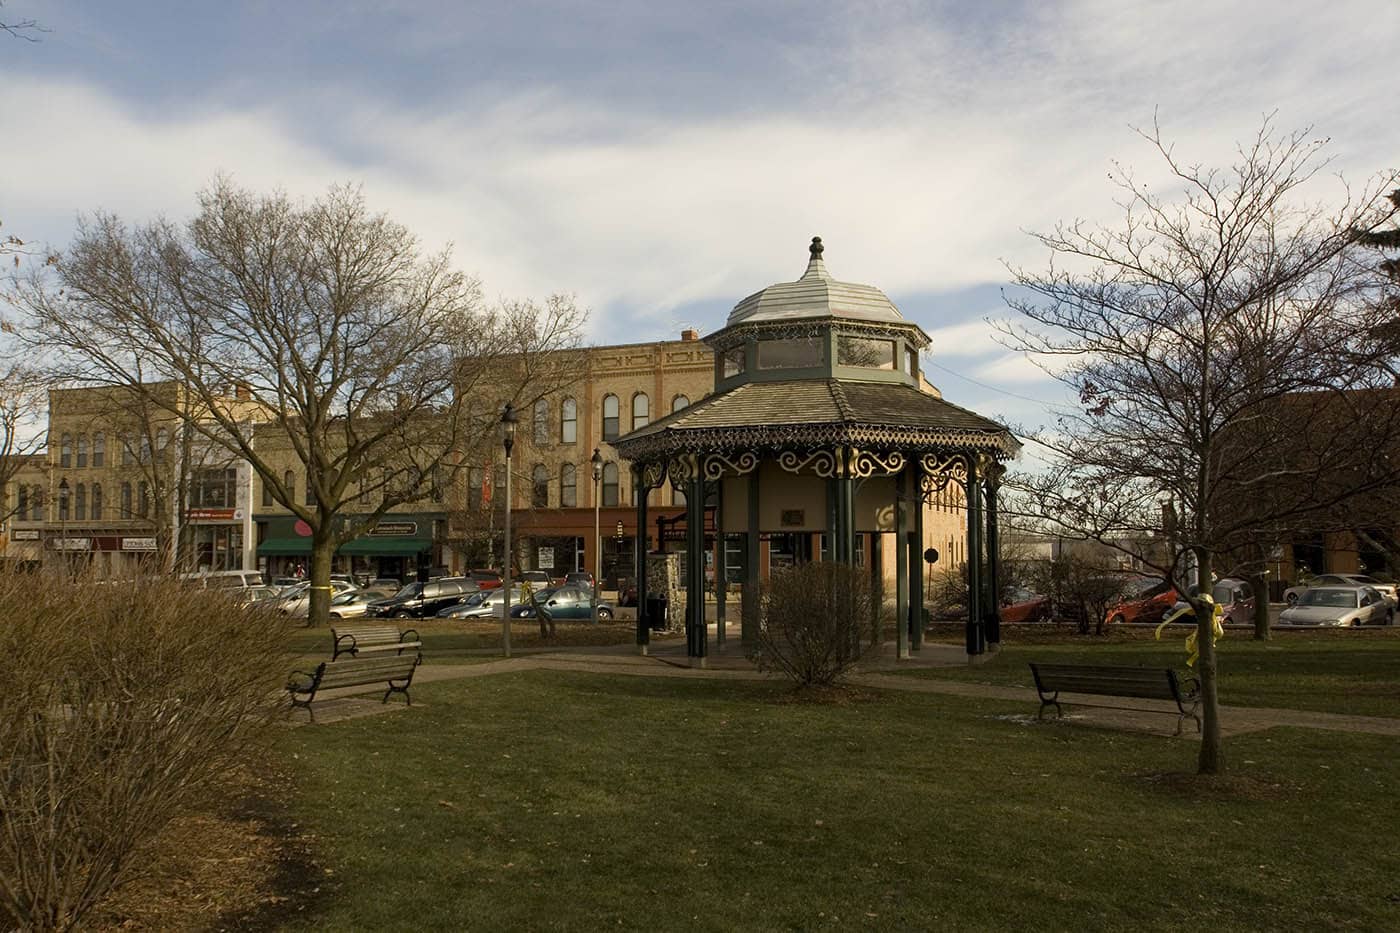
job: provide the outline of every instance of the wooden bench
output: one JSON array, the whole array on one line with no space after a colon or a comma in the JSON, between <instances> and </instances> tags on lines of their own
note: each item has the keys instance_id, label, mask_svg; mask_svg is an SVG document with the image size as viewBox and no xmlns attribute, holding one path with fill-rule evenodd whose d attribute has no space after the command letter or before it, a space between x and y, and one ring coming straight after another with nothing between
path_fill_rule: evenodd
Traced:
<instances>
[{"instance_id":1,"label":"wooden bench","mask_svg":"<svg viewBox=\"0 0 1400 933\"><path fill-rule=\"evenodd\" d=\"M353 658L363 653L393 650L402 655L404 648L422 648L418 632L413 629L400 630L396 625L342 625L331 629L333 641L333 660L338 659L341 654L348 654Z\"/></svg>"},{"instance_id":2,"label":"wooden bench","mask_svg":"<svg viewBox=\"0 0 1400 933\"><path fill-rule=\"evenodd\" d=\"M320 663L313 671L294 671L287 685L293 709L299 706L307 710L313 722L315 717L311 704L319 690L383 683L388 686L381 702L387 703L388 698L395 692L402 693L410 706L412 701L408 691L416 668L422 661L421 652L407 656L401 655L360 659L334 660Z\"/></svg>"},{"instance_id":3,"label":"wooden bench","mask_svg":"<svg viewBox=\"0 0 1400 933\"><path fill-rule=\"evenodd\" d=\"M1136 698L1175 701L1178 719L1176 735L1181 735L1184 719L1188 716L1195 720L1199 733L1201 729L1201 722L1196 710L1199 703L1199 683L1194 677L1182 682L1174 669L1029 663L1041 701L1038 719L1042 719L1046 707L1054 705L1058 716L1064 716L1059 697L1060 692L1101 696ZM1152 710L1141 707L1114 706L1107 704L1085 704L1120 709L1171 714L1171 710Z\"/></svg>"}]
</instances>

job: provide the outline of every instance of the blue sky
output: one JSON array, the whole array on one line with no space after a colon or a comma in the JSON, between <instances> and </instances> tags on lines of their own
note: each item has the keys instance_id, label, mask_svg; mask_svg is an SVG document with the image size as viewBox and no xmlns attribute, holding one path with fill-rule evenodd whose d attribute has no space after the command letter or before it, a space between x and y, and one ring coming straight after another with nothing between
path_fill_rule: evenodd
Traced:
<instances>
[{"instance_id":1,"label":"blue sky","mask_svg":"<svg viewBox=\"0 0 1400 933\"><path fill-rule=\"evenodd\" d=\"M1135 165L1150 184L1162 181L1147 145L1131 132L1157 114L1183 153L1218 164L1274 110L1283 129L1313 125L1353 184L1400 162L1400 123L1389 100L1400 3L1388 2L868 2L851 4L687 2L210 2L116 3L4 0L0 20L37 19L50 30L35 44L0 37L0 219L6 232L63 246L80 212L102 207L134 220L189 216L196 191L221 171L247 185L313 196L335 181L361 182L371 203L408 225L432 248L452 242L458 266L482 279L487 294L518 297L570 291L592 310L590 339L601 343L674 337L685 324L709 333L742 296L802 273L809 236L823 235L834 276L878 285L933 336L926 369L949 399L1028 428L1043 424L1060 391L1031 364L998 348L983 319L1003 316L1004 261L1042 268L1046 258L1025 233L1078 217L1112 221L1111 162Z\"/></svg>"}]
</instances>

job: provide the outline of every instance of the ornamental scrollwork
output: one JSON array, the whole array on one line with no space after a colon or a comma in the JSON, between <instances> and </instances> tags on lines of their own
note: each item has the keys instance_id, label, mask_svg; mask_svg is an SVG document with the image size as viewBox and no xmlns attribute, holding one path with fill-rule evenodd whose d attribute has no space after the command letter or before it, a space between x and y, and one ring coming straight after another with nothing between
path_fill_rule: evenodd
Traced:
<instances>
[{"instance_id":1,"label":"ornamental scrollwork","mask_svg":"<svg viewBox=\"0 0 1400 933\"><path fill-rule=\"evenodd\" d=\"M925 500L946 490L950 482L958 485L966 493L968 478L968 454L959 453L949 454L924 454L920 461L922 472L921 492Z\"/></svg>"},{"instance_id":2,"label":"ornamental scrollwork","mask_svg":"<svg viewBox=\"0 0 1400 933\"><path fill-rule=\"evenodd\" d=\"M694 455L682 455L671 459L667 466L668 477L674 488L684 489L685 485L700 475L699 465L697 459Z\"/></svg>"},{"instance_id":3,"label":"ornamental scrollwork","mask_svg":"<svg viewBox=\"0 0 1400 933\"><path fill-rule=\"evenodd\" d=\"M642 487L649 490L658 488L665 482L667 470L667 462L648 462L642 469Z\"/></svg>"},{"instance_id":4,"label":"ornamental scrollwork","mask_svg":"<svg viewBox=\"0 0 1400 933\"><path fill-rule=\"evenodd\" d=\"M854 448L850 452L848 463L848 474L855 478L868 478L876 473L887 474L896 474L905 467L906 459L901 451L892 451L885 453Z\"/></svg>"},{"instance_id":5,"label":"ornamental scrollwork","mask_svg":"<svg viewBox=\"0 0 1400 933\"><path fill-rule=\"evenodd\" d=\"M820 450L809 452L799 452L785 449L778 456L779 465L785 470L791 473L800 473L810 468L817 475L823 478L831 478L836 475L838 466L835 454L829 450Z\"/></svg>"},{"instance_id":6,"label":"ornamental scrollwork","mask_svg":"<svg viewBox=\"0 0 1400 933\"><path fill-rule=\"evenodd\" d=\"M758 467L759 459L757 455L750 451L743 451L732 458L717 453L706 456L703 461L703 474L705 479L711 481L718 480L727 473L738 475L748 474Z\"/></svg>"}]
</instances>

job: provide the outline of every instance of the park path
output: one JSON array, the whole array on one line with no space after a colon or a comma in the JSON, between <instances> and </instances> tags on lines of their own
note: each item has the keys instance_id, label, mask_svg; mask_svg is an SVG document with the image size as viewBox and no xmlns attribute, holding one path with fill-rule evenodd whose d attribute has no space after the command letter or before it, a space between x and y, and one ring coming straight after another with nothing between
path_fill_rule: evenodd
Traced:
<instances>
[{"instance_id":1,"label":"park path","mask_svg":"<svg viewBox=\"0 0 1400 933\"><path fill-rule=\"evenodd\" d=\"M606 675L742 681L776 679L758 672L735 648L712 653L705 668L690 667L686 662L683 644L656 645L649 656L638 655L634 646L572 648L470 664L423 664L414 676L415 685L536 670L566 671ZM1003 686L907 676L893 671L966 665L962 647L927 643L917 659L896 661L890 647L865 670L851 678L851 684L868 688L1020 702L1029 705L1024 719L1035 720L1039 704L1037 692L1031 687ZM1222 732L1228 736L1288 726L1400 737L1400 718L1371 717L1277 708L1225 706L1222 713ZM1135 710L1075 705L1071 693L1061 696L1066 712L1064 723L1171 736L1176 728L1175 704L1134 700ZM316 722L326 723L405 708L394 700L387 705L363 695L377 692L372 688L346 688L318 694ZM1181 737L1193 740L1197 736L1189 720ZM1088 698L1090 702L1116 702L1110 698Z\"/></svg>"}]
</instances>

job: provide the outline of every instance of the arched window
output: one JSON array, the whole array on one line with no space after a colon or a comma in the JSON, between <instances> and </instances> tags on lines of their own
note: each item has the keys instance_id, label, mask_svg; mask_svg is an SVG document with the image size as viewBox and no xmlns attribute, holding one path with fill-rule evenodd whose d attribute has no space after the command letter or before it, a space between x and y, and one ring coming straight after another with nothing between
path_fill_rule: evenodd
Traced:
<instances>
[{"instance_id":1,"label":"arched window","mask_svg":"<svg viewBox=\"0 0 1400 933\"><path fill-rule=\"evenodd\" d=\"M566 463L561 466L560 473L560 507L571 508L577 507L576 467L571 463Z\"/></svg>"},{"instance_id":2,"label":"arched window","mask_svg":"<svg viewBox=\"0 0 1400 933\"><path fill-rule=\"evenodd\" d=\"M72 463L72 437L70 433L65 432L61 435L60 450L60 466L66 468L71 467Z\"/></svg>"},{"instance_id":3,"label":"arched window","mask_svg":"<svg viewBox=\"0 0 1400 933\"><path fill-rule=\"evenodd\" d=\"M315 506L316 500L310 472L308 469L304 491L304 504L308 506Z\"/></svg>"},{"instance_id":4,"label":"arched window","mask_svg":"<svg viewBox=\"0 0 1400 933\"><path fill-rule=\"evenodd\" d=\"M164 427L160 427L157 432L155 442L156 446L155 455L158 462L163 462L164 460L169 440L169 431Z\"/></svg>"},{"instance_id":5,"label":"arched window","mask_svg":"<svg viewBox=\"0 0 1400 933\"><path fill-rule=\"evenodd\" d=\"M134 441L131 435L127 433L119 434L119 439L121 446L121 462L123 466L127 466L132 465L135 461L135 452Z\"/></svg>"},{"instance_id":6,"label":"arched window","mask_svg":"<svg viewBox=\"0 0 1400 933\"><path fill-rule=\"evenodd\" d=\"M133 488L131 482L124 482L121 486L120 518L130 518L133 514Z\"/></svg>"},{"instance_id":7,"label":"arched window","mask_svg":"<svg viewBox=\"0 0 1400 933\"><path fill-rule=\"evenodd\" d=\"M468 472L468 508L472 510L480 510L483 504L485 473L481 467L471 467Z\"/></svg>"},{"instance_id":8,"label":"arched window","mask_svg":"<svg viewBox=\"0 0 1400 933\"><path fill-rule=\"evenodd\" d=\"M550 436L549 425L549 405L546 399L539 399L533 405L533 442L536 447L542 447L548 444Z\"/></svg>"},{"instance_id":9,"label":"arched window","mask_svg":"<svg viewBox=\"0 0 1400 933\"><path fill-rule=\"evenodd\" d=\"M101 483L93 483L92 488L91 517L93 521L100 521L103 517L103 493Z\"/></svg>"},{"instance_id":10,"label":"arched window","mask_svg":"<svg viewBox=\"0 0 1400 933\"><path fill-rule=\"evenodd\" d=\"M536 464L532 471L532 508L548 508L548 497L549 474L547 468L542 464Z\"/></svg>"},{"instance_id":11,"label":"arched window","mask_svg":"<svg viewBox=\"0 0 1400 933\"><path fill-rule=\"evenodd\" d=\"M296 495L296 485L294 472L289 470L284 473L284 486L286 493L288 502L295 501Z\"/></svg>"},{"instance_id":12,"label":"arched window","mask_svg":"<svg viewBox=\"0 0 1400 933\"><path fill-rule=\"evenodd\" d=\"M691 404L689 398L683 394L678 394L673 400L671 410L673 413L681 410L687 407Z\"/></svg>"},{"instance_id":13,"label":"arched window","mask_svg":"<svg viewBox=\"0 0 1400 933\"><path fill-rule=\"evenodd\" d=\"M71 504L66 481L60 484L57 505L57 517L59 521L69 521Z\"/></svg>"},{"instance_id":14,"label":"arched window","mask_svg":"<svg viewBox=\"0 0 1400 933\"><path fill-rule=\"evenodd\" d=\"M648 424L650 419L650 407L648 394L638 392L632 399L632 430L636 430Z\"/></svg>"},{"instance_id":15,"label":"arched window","mask_svg":"<svg viewBox=\"0 0 1400 933\"><path fill-rule=\"evenodd\" d=\"M603 465L602 486L602 506L615 506L619 505L618 465L614 462L608 462Z\"/></svg>"},{"instance_id":16,"label":"arched window","mask_svg":"<svg viewBox=\"0 0 1400 933\"><path fill-rule=\"evenodd\" d=\"M602 440L610 442L616 440L619 435L619 401L616 395L609 394L604 396L602 403L603 424L602 429Z\"/></svg>"},{"instance_id":17,"label":"arched window","mask_svg":"<svg viewBox=\"0 0 1400 933\"><path fill-rule=\"evenodd\" d=\"M77 437L76 460L76 466L79 468L86 468L88 461L88 438L86 434L81 434Z\"/></svg>"},{"instance_id":18,"label":"arched window","mask_svg":"<svg viewBox=\"0 0 1400 933\"><path fill-rule=\"evenodd\" d=\"M141 518L145 518L149 517L150 509L150 492L148 483L144 481L140 481L138 488L138 500L137 505L138 513Z\"/></svg>"},{"instance_id":19,"label":"arched window","mask_svg":"<svg viewBox=\"0 0 1400 933\"><path fill-rule=\"evenodd\" d=\"M22 521L26 519L29 506L29 487L20 483L17 490L17 518Z\"/></svg>"},{"instance_id":20,"label":"arched window","mask_svg":"<svg viewBox=\"0 0 1400 933\"><path fill-rule=\"evenodd\" d=\"M86 520L87 506L87 492L85 484L77 483L75 490L75 500L74 504L75 518L78 522Z\"/></svg>"},{"instance_id":21,"label":"arched window","mask_svg":"<svg viewBox=\"0 0 1400 933\"><path fill-rule=\"evenodd\" d=\"M140 437L139 442L139 459L142 464L148 464L151 460L151 439L149 433L143 432Z\"/></svg>"},{"instance_id":22,"label":"arched window","mask_svg":"<svg viewBox=\"0 0 1400 933\"><path fill-rule=\"evenodd\" d=\"M274 500L272 488L269 482L265 478L261 482L262 489L261 502L263 507L270 507L274 505Z\"/></svg>"},{"instance_id":23,"label":"arched window","mask_svg":"<svg viewBox=\"0 0 1400 933\"><path fill-rule=\"evenodd\" d=\"M105 466L105 433L99 432L93 436L92 461L92 465L99 468Z\"/></svg>"},{"instance_id":24,"label":"arched window","mask_svg":"<svg viewBox=\"0 0 1400 933\"><path fill-rule=\"evenodd\" d=\"M574 398L565 398L561 405L561 442L565 444L573 444L577 442L577 404Z\"/></svg>"},{"instance_id":25,"label":"arched window","mask_svg":"<svg viewBox=\"0 0 1400 933\"><path fill-rule=\"evenodd\" d=\"M31 488L31 521L41 521L43 518L43 507L44 493L42 487L36 485Z\"/></svg>"}]
</instances>

